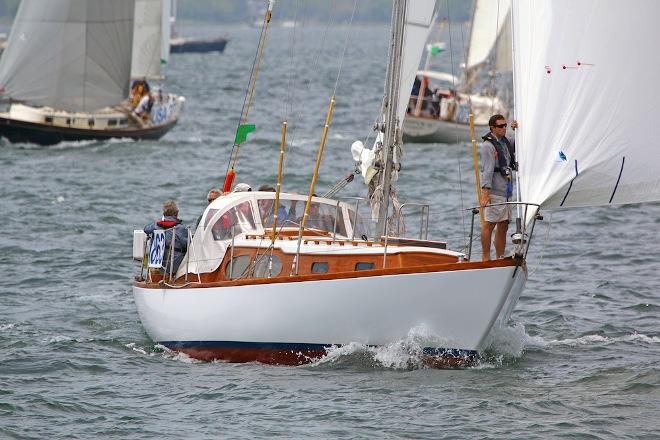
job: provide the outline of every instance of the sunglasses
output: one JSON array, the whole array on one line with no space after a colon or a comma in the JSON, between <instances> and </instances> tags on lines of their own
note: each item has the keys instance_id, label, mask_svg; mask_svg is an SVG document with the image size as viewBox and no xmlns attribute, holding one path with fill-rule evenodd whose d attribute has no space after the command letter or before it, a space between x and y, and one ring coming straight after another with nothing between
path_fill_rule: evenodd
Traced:
<instances>
[{"instance_id":1,"label":"sunglasses","mask_svg":"<svg viewBox=\"0 0 660 440\"><path fill-rule=\"evenodd\" d=\"M508 124L504 123L505 124L498 124L494 125L494 127L499 128L506 128Z\"/></svg>"}]
</instances>

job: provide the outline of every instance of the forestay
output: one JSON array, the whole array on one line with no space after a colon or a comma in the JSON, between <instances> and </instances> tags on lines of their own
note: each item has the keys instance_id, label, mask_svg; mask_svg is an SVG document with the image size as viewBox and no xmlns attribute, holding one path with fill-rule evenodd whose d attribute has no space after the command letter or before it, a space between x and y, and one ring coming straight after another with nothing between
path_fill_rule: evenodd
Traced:
<instances>
[{"instance_id":1,"label":"forestay","mask_svg":"<svg viewBox=\"0 0 660 440\"><path fill-rule=\"evenodd\" d=\"M169 22L170 9L168 0L135 0L135 12L131 75L132 78L162 78L161 66L169 60L169 53L170 26Z\"/></svg>"},{"instance_id":2,"label":"forestay","mask_svg":"<svg viewBox=\"0 0 660 440\"><path fill-rule=\"evenodd\" d=\"M660 61L656 47L660 34L657 18L660 14L660 2L653 0L640 0L625 2L617 0L541 0L533 2L516 0L513 5L515 108L520 127L516 130L522 201L538 203L547 208L588 206L660 200L660 150L657 131L660 106L660 88L656 85L660 74ZM620 32L622 19L631 26L632 31Z\"/></svg>"}]
</instances>

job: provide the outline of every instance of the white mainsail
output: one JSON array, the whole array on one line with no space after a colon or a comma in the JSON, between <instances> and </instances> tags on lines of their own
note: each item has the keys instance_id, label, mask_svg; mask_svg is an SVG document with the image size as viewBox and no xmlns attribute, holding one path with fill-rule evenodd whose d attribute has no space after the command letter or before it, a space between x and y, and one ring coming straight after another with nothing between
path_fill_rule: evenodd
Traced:
<instances>
[{"instance_id":1,"label":"white mainsail","mask_svg":"<svg viewBox=\"0 0 660 440\"><path fill-rule=\"evenodd\" d=\"M660 200L660 150L655 129L660 108L660 89L656 86L660 73L660 58L655 55L660 33L657 18L660 14L660 2L653 0L638 0L627 2L616 0L541 0L533 2L515 1L513 5L513 31L515 94L515 110L520 126L516 134L521 196L522 201L536 203L548 208L603 205ZM619 32L622 16L632 21L635 31Z\"/></svg>"},{"instance_id":2,"label":"white mainsail","mask_svg":"<svg viewBox=\"0 0 660 440\"><path fill-rule=\"evenodd\" d=\"M128 96L133 34L134 0L23 0L20 4L6 49L0 62L0 87L3 97L37 106L46 106L68 111L94 111L104 107L117 105Z\"/></svg>"},{"instance_id":3,"label":"white mainsail","mask_svg":"<svg viewBox=\"0 0 660 440\"><path fill-rule=\"evenodd\" d=\"M133 78L162 78L161 66L169 60L170 16L169 0L135 0L135 13L131 76Z\"/></svg>"}]
</instances>

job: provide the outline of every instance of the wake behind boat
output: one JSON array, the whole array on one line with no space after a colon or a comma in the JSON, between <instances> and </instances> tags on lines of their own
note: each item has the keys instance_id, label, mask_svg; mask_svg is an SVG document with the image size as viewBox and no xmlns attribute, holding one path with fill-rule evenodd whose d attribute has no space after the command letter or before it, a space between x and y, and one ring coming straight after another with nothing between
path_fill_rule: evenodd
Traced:
<instances>
[{"instance_id":1,"label":"wake behind boat","mask_svg":"<svg viewBox=\"0 0 660 440\"><path fill-rule=\"evenodd\" d=\"M142 76L140 69L156 62L160 73L161 35L152 36L142 31L144 22L142 12L152 13L151 7L159 7L163 1L145 0L120 0L110 3L99 0L57 0L45 3L33 0L23 0L19 7L6 50L0 62L0 81L2 96L9 106L5 112L0 113L0 134L13 142L27 142L48 145L64 141L89 140L102 140L111 138L158 139L176 124L185 99L172 94L153 91L148 95L146 110L136 115L136 109L128 100L131 76ZM159 9L155 13L156 20L162 20ZM132 62L133 55L138 55L138 61ZM155 51L156 55L149 54L149 50ZM134 23L139 25L134 32Z\"/></svg>"}]
</instances>

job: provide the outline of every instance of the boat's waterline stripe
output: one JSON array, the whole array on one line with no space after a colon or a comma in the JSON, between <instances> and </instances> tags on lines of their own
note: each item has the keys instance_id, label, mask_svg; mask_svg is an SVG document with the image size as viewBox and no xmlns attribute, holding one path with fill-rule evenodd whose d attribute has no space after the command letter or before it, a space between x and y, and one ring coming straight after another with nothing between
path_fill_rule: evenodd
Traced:
<instances>
[{"instance_id":1,"label":"boat's waterline stripe","mask_svg":"<svg viewBox=\"0 0 660 440\"><path fill-rule=\"evenodd\" d=\"M301 343L261 342L215 341L160 341L158 343L172 350L199 349L239 349L273 351L316 352L321 352L333 347L340 347L342 344L323 344ZM424 354L436 356L445 356L470 357L479 355L476 350L459 349L453 348L426 347L422 349ZM375 345L367 345L370 347L379 347Z\"/></svg>"}]
</instances>

